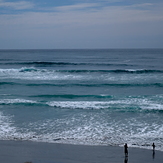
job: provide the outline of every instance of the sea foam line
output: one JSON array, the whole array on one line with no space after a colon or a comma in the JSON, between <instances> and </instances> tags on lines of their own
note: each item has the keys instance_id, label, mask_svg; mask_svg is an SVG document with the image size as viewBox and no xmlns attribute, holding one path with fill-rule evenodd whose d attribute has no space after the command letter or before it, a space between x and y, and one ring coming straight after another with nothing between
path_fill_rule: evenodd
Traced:
<instances>
[{"instance_id":1,"label":"sea foam line","mask_svg":"<svg viewBox=\"0 0 163 163\"><path fill-rule=\"evenodd\" d=\"M33 67L21 67L23 68L13 69L15 68L9 69L0 69L1 74L2 73L17 72L62 72L66 73L64 72L75 73L86 73L93 72L91 73L95 72L108 73L139 73L137 74L142 73L163 73L163 70L159 70L145 69L113 69L107 70L103 69L93 70L87 70L83 69L75 70L77 69L73 70L74 69L70 70L60 70L44 69L40 69Z\"/></svg>"},{"instance_id":2,"label":"sea foam line","mask_svg":"<svg viewBox=\"0 0 163 163\"><path fill-rule=\"evenodd\" d=\"M118 100L100 101L53 101L47 102L48 105L53 107L69 109L113 109L119 111L117 110L132 111L139 111L143 110L154 111L163 111L163 104L161 103L155 103L152 101L145 99L126 99L124 100Z\"/></svg>"},{"instance_id":3,"label":"sea foam line","mask_svg":"<svg viewBox=\"0 0 163 163\"><path fill-rule=\"evenodd\" d=\"M57 70L39 69L32 67L24 67L20 69L0 69L0 78L3 79L9 79L37 81L58 81L62 80L63 81L82 81L87 82L89 81L94 82L94 81L99 83L99 81L106 84L109 82L111 85L109 86L115 86L112 84L120 83L116 86L122 86L120 87L128 86L132 86L132 84L136 86L141 86L141 84L146 84L145 86L163 87L162 86L162 82L163 76L157 73L163 73L163 71L147 70L150 74L146 74L146 70L94 70ZM140 72L138 71L143 72L141 73L137 73L133 75L133 72ZM155 83L150 83L150 81L155 81ZM102 85L104 86L108 86L110 85ZM145 72L145 74L141 74L144 72Z\"/></svg>"},{"instance_id":4,"label":"sea foam line","mask_svg":"<svg viewBox=\"0 0 163 163\"><path fill-rule=\"evenodd\" d=\"M163 111L162 95L154 97L150 98L141 97L139 98L132 97L128 97L121 99L116 99L116 97L108 97L110 98L106 101L93 101L95 100L87 101L44 101L39 101L23 99L1 99L0 101L0 105L33 105L48 106L56 108L67 109L111 109L116 111L120 110L129 111L153 111ZM153 98L157 98L158 101L154 101ZM50 97L46 98L49 99L49 98Z\"/></svg>"},{"instance_id":5,"label":"sea foam line","mask_svg":"<svg viewBox=\"0 0 163 163\"><path fill-rule=\"evenodd\" d=\"M36 104L39 102L31 100L19 99L1 99L0 102L1 105L16 104Z\"/></svg>"}]
</instances>

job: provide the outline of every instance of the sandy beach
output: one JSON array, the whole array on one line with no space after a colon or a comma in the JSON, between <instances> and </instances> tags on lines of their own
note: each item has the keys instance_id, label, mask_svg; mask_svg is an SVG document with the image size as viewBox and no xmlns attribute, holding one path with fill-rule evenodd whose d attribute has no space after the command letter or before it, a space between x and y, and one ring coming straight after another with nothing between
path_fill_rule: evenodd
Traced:
<instances>
[{"instance_id":1,"label":"sandy beach","mask_svg":"<svg viewBox=\"0 0 163 163\"><path fill-rule=\"evenodd\" d=\"M60 144L48 143L41 143L25 141L0 141L0 162L7 163L28 163L26 162L35 163L139 163L154 163L161 163L163 160L163 152L159 151L155 151L155 155L153 155L153 151L151 150L142 149L136 148L130 148L129 146L129 154L128 158L124 158L123 148L119 147L109 146L97 146L75 145Z\"/></svg>"}]
</instances>

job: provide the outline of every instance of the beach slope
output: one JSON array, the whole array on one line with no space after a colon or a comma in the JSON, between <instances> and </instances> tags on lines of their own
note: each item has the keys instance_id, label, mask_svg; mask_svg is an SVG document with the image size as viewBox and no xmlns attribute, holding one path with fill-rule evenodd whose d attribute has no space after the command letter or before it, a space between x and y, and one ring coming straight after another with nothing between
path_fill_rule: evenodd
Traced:
<instances>
[{"instance_id":1,"label":"beach slope","mask_svg":"<svg viewBox=\"0 0 163 163\"><path fill-rule=\"evenodd\" d=\"M163 160L163 152L159 151L155 151L154 155L152 150L141 149L137 148L130 148L129 146L129 154L128 158L124 158L123 148L119 147L107 146L95 146L77 145L73 145L49 143L41 143L25 141L0 141L0 162L7 163L24 163L28 162L35 163L139 163L161 163Z\"/></svg>"}]
</instances>

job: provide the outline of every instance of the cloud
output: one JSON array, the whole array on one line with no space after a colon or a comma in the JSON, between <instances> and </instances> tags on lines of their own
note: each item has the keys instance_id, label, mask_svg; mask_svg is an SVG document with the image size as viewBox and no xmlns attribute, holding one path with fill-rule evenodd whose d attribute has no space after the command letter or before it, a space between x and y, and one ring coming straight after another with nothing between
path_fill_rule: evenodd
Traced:
<instances>
[{"instance_id":1,"label":"cloud","mask_svg":"<svg viewBox=\"0 0 163 163\"><path fill-rule=\"evenodd\" d=\"M99 5L101 7L97 8L98 4L94 3L84 3L82 4L69 5L65 6L57 7L53 10L46 11L40 12L42 11L32 12L25 12L20 14L5 15L1 15L0 18L1 22L3 22L3 25L8 24L14 25L15 24L25 25L36 26L52 28L55 26L63 26L67 25L72 26L79 26L86 27L91 26L91 27L95 25L98 26L114 24L127 24L135 22L136 23L145 22L149 22L162 21L163 19L163 5L155 6L154 10L150 9L148 10L144 9L144 10L138 8L134 8L137 6L148 6L153 4L146 4L136 5L133 9L133 6L129 7L130 6L109 6L103 7ZM22 6L20 5L21 6L17 6L17 8L23 8L23 4ZM24 7L26 6L27 7L29 5L25 5ZM14 3L14 5L18 3ZM24 2L26 1L21 1Z\"/></svg>"},{"instance_id":2,"label":"cloud","mask_svg":"<svg viewBox=\"0 0 163 163\"><path fill-rule=\"evenodd\" d=\"M66 47L70 48L79 47L91 47L123 47L123 45L133 47L136 45L142 47L145 43L141 45L141 39L150 44L150 40L163 36L162 30L163 26L163 4L155 5L157 4L142 4L138 5L108 6L102 6L97 3L82 3L78 4L57 7L50 7L49 10L35 11L32 12L30 11L14 14L6 14L0 15L0 20L1 24L0 35L1 35L0 42L4 43L7 39L6 47L7 43L14 44L13 47L17 45L18 49L20 44L21 46L29 48L31 47L36 48L53 48L57 47L59 48ZM162 42L155 39L156 45ZM2 43L0 47L3 47Z\"/></svg>"},{"instance_id":3,"label":"cloud","mask_svg":"<svg viewBox=\"0 0 163 163\"><path fill-rule=\"evenodd\" d=\"M135 9L133 8L137 9L148 10L155 6L155 4L153 3L139 3L137 4L133 4L126 7L130 8L132 8Z\"/></svg>"},{"instance_id":4,"label":"cloud","mask_svg":"<svg viewBox=\"0 0 163 163\"><path fill-rule=\"evenodd\" d=\"M72 5L62 6L54 8L55 9L59 11L66 11L81 10L91 8L97 7L100 5L96 3L80 3L82 4L78 4Z\"/></svg>"},{"instance_id":5,"label":"cloud","mask_svg":"<svg viewBox=\"0 0 163 163\"><path fill-rule=\"evenodd\" d=\"M34 4L30 2L26 1L11 2L6 2L2 0L0 2L0 7L11 8L15 10L19 10L30 9L34 7Z\"/></svg>"}]
</instances>

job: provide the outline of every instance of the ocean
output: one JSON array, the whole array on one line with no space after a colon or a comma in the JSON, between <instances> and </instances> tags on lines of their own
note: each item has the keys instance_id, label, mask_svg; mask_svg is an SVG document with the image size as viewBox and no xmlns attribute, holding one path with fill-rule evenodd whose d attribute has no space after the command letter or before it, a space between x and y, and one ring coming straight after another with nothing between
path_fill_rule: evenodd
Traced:
<instances>
[{"instance_id":1,"label":"ocean","mask_svg":"<svg viewBox=\"0 0 163 163\"><path fill-rule=\"evenodd\" d=\"M0 140L24 140L41 142L73 144L94 145L103 145L122 146L127 142L129 147L135 147L152 149L152 143L154 142L157 150L163 151L163 49L85 49L81 50L0 50Z\"/></svg>"}]
</instances>

